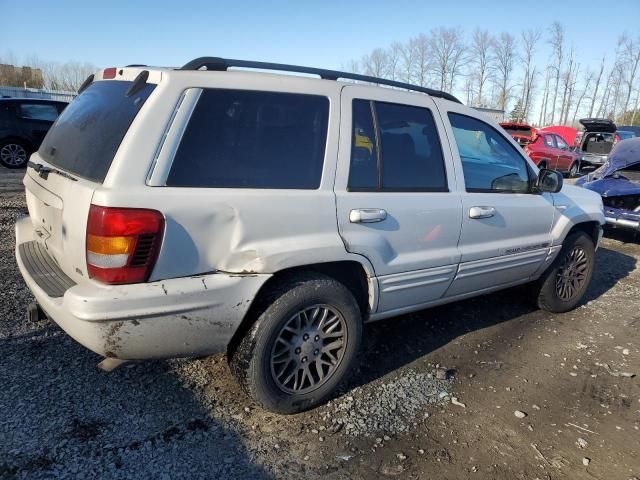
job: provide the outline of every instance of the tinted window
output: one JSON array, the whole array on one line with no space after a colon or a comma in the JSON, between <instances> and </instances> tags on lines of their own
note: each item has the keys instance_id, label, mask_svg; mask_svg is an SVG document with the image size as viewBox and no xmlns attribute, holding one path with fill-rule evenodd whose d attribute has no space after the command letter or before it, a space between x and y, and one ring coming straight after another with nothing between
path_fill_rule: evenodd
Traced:
<instances>
[{"instance_id":1,"label":"tinted window","mask_svg":"<svg viewBox=\"0 0 640 480\"><path fill-rule=\"evenodd\" d=\"M436 128L431 111L424 108L388 103L353 100L353 131L351 164L349 182L349 188L353 190L364 189L378 189L390 191L447 191L447 185L443 155ZM378 179L378 167L376 146L379 146L380 158ZM373 103L376 117L372 116L371 107ZM375 131L373 117L377 126Z\"/></svg>"},{"instance_id":2,"label":"tinted window","mask_svg":"<svg viewBox=\"0 0 640 480\"><path fill-rule=\"evenodd\" d=\"M382 189L435 190L446 190L446 183L444 162L441 148L437 132L431 112L427 109L423 108L386 103L376 102L376 116L380 132L380 138L382 162Z\"/></svg>"},{"instance_id":3,"label":"tinted window","mask_svg":"<svg viewBox=\"0 0 640 480\"><path fill-rule=\"evenodd\" d=\"M45 104L37 104L21 103L18 110L19 116L26 119L41 120L53 122L57 118L59 113L55 105Z\"/></svg>"},{"instance_id":4,"label":"tinted window","mask_svg":"<svg viewBox=\"0 0 640 480\"><path fill-rule=\"evenodd\" d=\"M353 100L352 133L351 159L348 184L351 189L373 189L377 188L378 182L377 174L378 170L377 165L378 153L371 109L371 102L364 100Z\"/></svg>"},{"instance_id":5,"label":"tinted window","mask_svg":"<svg viewBox=\"0 0 640 480\"><path fill-rule=\"evenodd\" d=\"M320 183L326 142L329 102L327 97L273 92L206 89L202 94L194 110L175 157L166 184L170 186L260 188L297 189L317 189Z\"/></svg>"},{"instance_id":6,"label":"tinted window","mask_svg":"<svg viewBox=\"0 0 640 480\"><path fill-rule=\"evenodd\" d=\"M505 138L495 129L486 123L474 118L458 114L448 113L463 166L466 187L467 191L525 192L529 190L528 170L526 162L509 141Z\"/></svg>"},{"instance_id":7,"label":"tinted window","mask_svg":"<svg viewBox=\"0 0 640 480\"><path fill-rule=\"evenodd\" d=\"M155 88L155 84L147 84L140 90L130 96L124 95L133 82L119 81L97 81L92 84L70 103L64 110L46 136L38 152L44 159L62 169L82 177L99 182L103 181L110 167L116 152L129 127L142 106Z\"/></svg>"}]
</instances>

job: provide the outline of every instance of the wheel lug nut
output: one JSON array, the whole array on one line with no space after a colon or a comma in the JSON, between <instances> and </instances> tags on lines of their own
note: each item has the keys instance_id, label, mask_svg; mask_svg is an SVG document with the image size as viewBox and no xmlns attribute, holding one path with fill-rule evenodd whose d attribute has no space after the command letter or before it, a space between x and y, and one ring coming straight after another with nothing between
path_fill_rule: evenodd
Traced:
<instances>
[{"instance_id":1,"label":"wheel lug nut","mask_svg":"<svg viewBox=\"0 0 640 480\"><path fill-rule=\"evenodd\" d=\"M298 354L302 353L301 352L301 348L299 347L295 349L295 353Z\"/></svg>"},{"instance_id":2,"label":"wheel lug nut","mask_svg":"<svg viewBox=\"0 0 640 480\"><path fill-rule=\"evenodd\" d=\"M314 339L314 341L318 341L320 339L319 335L316 335Z\"/></svg>"},{"instance_id":3,"label":"wheel lug nut","mask_svg":"<svg viewBox=\"0 0 640 480\"><path fill-rule=\"evenodd\" d=\"M314 351L314 355L316 355L317 356L319 352L319 350L317 349L315 350Z\"/></svg>"},{"instance_id":4,"label":"wheel lug nut","mask_svg":"<svg viewBox=\"0 0 640 480\"><path fill-rule=\"evenodd\" d=\"M306 356L302 358L302 363L306 363L307 362L307 358Z\"/></svg>"},{"instance_id":5,"label":"wheel lug nut","mask_svg":"<svg viewBox=\"0 0 640 480\"><path fill-rule=\"evenodd\" d=\"M303 340L305 341L308 340L309 336L308 334L304 334L303 336Z\"/></svg>"}]
</instances>

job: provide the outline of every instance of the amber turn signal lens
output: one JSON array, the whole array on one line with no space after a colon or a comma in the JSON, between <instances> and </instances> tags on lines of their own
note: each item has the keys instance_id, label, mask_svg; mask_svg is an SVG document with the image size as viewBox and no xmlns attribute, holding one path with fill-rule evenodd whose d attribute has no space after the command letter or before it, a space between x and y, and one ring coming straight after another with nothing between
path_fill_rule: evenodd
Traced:
<instances>
[{"instance_id":1,"label":"amber turn signal lens","mask_svg":"<svg viewBox=\"0 0 640 480\"><path fill-rule=\"evenodd\" d=\"M135 237L126 237L122 236L114 237L96 236L98 235L87 234L86 250L96 254L109 255L128 254L132 252L135 244Z\"/></svg>"}]
</instances>

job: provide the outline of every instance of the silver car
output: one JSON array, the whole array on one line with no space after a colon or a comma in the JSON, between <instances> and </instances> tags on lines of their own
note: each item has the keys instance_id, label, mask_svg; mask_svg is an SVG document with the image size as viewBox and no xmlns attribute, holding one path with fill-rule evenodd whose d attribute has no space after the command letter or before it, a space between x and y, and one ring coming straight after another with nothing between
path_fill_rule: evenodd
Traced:
<instances>
[{"instance_id":1,"label":"silver car","mask_svg":"<svg viewBox=\"0 0 640 480\"><path fill-rule=\"evenodd\" d=\"M514 140L491 119L442 92L359 75L293 66L201 57L178 69L137 66L104 69L91 76L51 129L38 152L32 155L24 179L29 215L16 223L16 256L19 267L41 310L77 341L112 362L226 352L233 371L249 395L267 409L285 413L299 412L325 401L353 368L366 323L530 282L536 304L551 312L564 312L578 305L589 283L604 219L601 199L596 193L564 185L558 172L537 169ZM253 68L316 74L319 78L249 71ZM336 81L344 77L361 83Z\"/></svg>"}]
</instances>

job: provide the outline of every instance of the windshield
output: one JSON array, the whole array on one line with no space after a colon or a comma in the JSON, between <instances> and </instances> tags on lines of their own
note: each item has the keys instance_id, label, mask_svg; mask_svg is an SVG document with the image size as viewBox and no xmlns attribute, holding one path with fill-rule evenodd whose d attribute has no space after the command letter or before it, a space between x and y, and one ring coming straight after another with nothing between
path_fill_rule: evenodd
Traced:
<instances>
[{"instance_id":1,"label":"windshield","mask_svg":"<svg viewBox=\"0 0 640 480\"><path fill-rule=\"evenodd\" d=\"M142 106L156 86L149 83L129 97L125 95L132 83L128 81L97 81L92 84L77 97L63 112L47 134L39 150L39 154L43 159L61 169L81 177L97 182L103 182L117 150L129 127Z\"/></svg>"}]
</instances>

